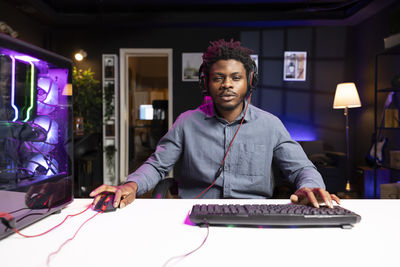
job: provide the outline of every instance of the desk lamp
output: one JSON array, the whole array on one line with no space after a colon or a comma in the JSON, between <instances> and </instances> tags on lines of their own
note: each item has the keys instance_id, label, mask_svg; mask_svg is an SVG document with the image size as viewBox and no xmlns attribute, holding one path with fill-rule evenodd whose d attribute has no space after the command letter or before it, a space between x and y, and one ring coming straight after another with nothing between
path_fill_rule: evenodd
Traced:
<instances>
[{"instance_id":1,"label":"desk lamp","mask_svg":"<svg viewBox=\"0 0 400 267\"><path fill-rule=\"evenodd\" d=\"M346 187L346 191L351 191L350 184L350 168L349 145L349 131L348 112L348 108L352 108L361 107L360 99L355 84L351 82L348 83L342 83L338 84L336 89L333 106L334 109L344 109L344 115L346 119L346 129L345 127L346 135L346 148L347 168L346 172L347 176Z\"/></svg>"}]
</instances>

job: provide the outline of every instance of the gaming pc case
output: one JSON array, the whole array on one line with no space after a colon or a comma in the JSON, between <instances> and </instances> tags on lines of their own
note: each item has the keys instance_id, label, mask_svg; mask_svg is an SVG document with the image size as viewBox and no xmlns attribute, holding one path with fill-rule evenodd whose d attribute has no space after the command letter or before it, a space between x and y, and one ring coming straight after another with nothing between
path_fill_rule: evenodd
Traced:
<instances>
[{"instance_id":1,"label":"gaming pc case","mask_svg":"<svg viewBox=\"0 0 400 267\"><path fill-rule=\"evenodd\" d=\"M73 200L73 146L72 123L72 62L68 59L0 33L0 213L12 215L16 223L16 228L20 229L52 213L58 211ZM13 229L8 228L4 218L0 218L0 239L12 233Z\"/></svg>"}]
</instances>

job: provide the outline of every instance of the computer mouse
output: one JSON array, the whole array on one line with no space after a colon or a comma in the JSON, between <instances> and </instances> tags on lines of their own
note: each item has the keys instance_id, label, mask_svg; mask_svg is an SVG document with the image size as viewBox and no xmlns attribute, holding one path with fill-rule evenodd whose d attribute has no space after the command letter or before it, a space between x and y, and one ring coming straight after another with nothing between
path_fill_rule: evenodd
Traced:
<instances>
[{"instance_id":1,"label":"computer mouse","mask_svg":"<svg viewBox=\"0 0 400 267\"><path fill-rule=\"evenodd\" d=\"M27 198L26 204L28 208L33 209L41 209L50 208L50 200L51 194L33 194L28 200Z\"/></svg>"},{"instance_id":2,"label":"computer mouse","mask_svg":"<svg viewBox=\"0 0 400 267\"><path fill-rule=\"evenodd\" d=\"M101 197L93 209L96 211L101 212L109 212L114 211L117 209L113 206L115 195L116 194L110 193Z\"/></svg>"}]
</instances>

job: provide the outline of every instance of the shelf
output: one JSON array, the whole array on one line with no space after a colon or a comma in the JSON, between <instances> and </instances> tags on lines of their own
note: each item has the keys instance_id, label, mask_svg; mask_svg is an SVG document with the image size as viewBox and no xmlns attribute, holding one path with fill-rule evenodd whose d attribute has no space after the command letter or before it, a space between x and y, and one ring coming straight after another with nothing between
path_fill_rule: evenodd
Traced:
<instances>
[{"instance_id":1,"label":"shelf","mask_svg":"<svg viewBox=\"0 0 400 267\"><path fill-rule=\"evenodd\" d=\"M109 118L103 117L103 150L108 152L103 153L103 161L110 164L104 164L103 169L103 184L115 185L119 184L119 168L118 163L119 139L119 119L117 111L119 107L118 94L119 89L118 80L118 57L114 54L103 54L102 57L103 64L102 65L102 80L103 84L102 89L103 96L105 96L107 89L107 96L110 97L113 93L113 98L111 102L114 108L113 115ZM103 101L103 114L105 114L107 108L106 101ZM112 152L111 147L114 147L114 153Z\"/></svg>"},{"instance_id":2,"label":"shelf","mask_svg":"<svg viewBox=\"0 0 400 267\"><path fill-rule=\"evenodd\" d=\"M375 149L374 153L375 157L378 157L378 142L377 144L378 136L378 131L386 131L386 134L391 135L396 135L400 129L400 127L379 127L384 124L378 125L378 98L383 97L382 95L378 96L378 93L386 93L388 97L386 101L393 101L393 99L390 99L391 94L396 92L400 92L400 88L398 86L378 89L378 83L380 80L379 68L386 66L383 70L392 69L395 76L397 73L393 67L393 66L397 66L398 59L397 57L387 58L387 60L392 60L382 62L381 64L385 63L385 65L379 65L379 58L382 56L399 56L400 53L394 52L384 51L386 52L376 54L375 61L374 89L374 135ZM379 185L379 178L377 174L378 166L373 166L373 197L378 197ZM387 110L390 103L385 103L382 113L385 114L386 109ZM391 86L391 81L385 76L385 81ZM392 148L396 145L389 144ZM386 125L396 125L395 123ZM395 117L393 114L393 118L389 119L394 119ZM389 147L385 148L389 150ZM393 171L391 168L389 171ZM374 159L371 160L374 161Z\"/></svg>"},{"instance_id":3,"label":"shelf","mask_svg":"<svg viewBox=\"0 0 400 267\"><path fill-rule=\"evenodd\" d=\"M377 127L377 129L384 130L400 130L400 127Z\"/></svg>"},{"instance_id":4,"label":"shelf","mask_svg":"<svg viewBox=\"0 0 400 267\"><path fill-rule=\"evenodd\" d=\"M400 92L400 88L386 88L384 89L378 89L377 92Z\"/></svg>"}]
</instances>

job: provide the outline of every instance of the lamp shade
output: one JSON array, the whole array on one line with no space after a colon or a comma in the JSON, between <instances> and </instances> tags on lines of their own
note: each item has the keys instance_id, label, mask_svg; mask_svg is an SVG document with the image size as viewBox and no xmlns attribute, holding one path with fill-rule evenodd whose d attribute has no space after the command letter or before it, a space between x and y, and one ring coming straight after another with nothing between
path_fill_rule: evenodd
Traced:
<instances>
[{"instance_id":1,"label":"lamp shade","mask_svg":"<svg viewBox=\"0 0 400 267\"><path fill-rule=\"evenodd\" d=\"M341 83L337 85L337 86L334 99L333 108L336 109L352 108L361 107L361 104L357 89L354 83Z\"/></svg>"}]
</instances>

